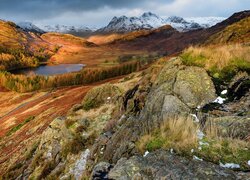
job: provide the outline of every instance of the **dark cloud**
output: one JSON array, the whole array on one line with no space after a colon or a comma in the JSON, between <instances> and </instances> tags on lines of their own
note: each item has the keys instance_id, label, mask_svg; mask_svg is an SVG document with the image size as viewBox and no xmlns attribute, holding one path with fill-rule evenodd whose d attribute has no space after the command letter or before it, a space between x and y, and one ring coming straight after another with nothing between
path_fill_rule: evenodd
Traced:
<instances>
[{"instance_id":1,"label":"dark cloud","mask_svg":"<svg viewBox=\"0 0 250 180\"><path fill-rule=\"evenodd\" d=\"M12 20L16 22L23 21L27 21L38 22L48 24L54 24L56 23L70 25L82 25L101 26L106 24L114 15L118 16L123 15L134 16L147 11L151 11L162 16L176 15L184 17L193 16L222 16L227 17L233 13L241 10L250 9L250 5L249 0L0 0L0 19Z\"/></svg>"},{"instance_id":2,"label":"dark cloud","mask_svg":"<svg viewBox=\"0 0 250 180\"><path fill-rule=\"evenodd\" d=\"M0 10L1 14L11 14L15 15L18 14L21 16L29 16L35 18L47 18L52 16L59 15L66 12L75 12L90 11L105 7L115 8L130 8L144 6L152 0L0 0ZM155 1L169 3L173 0L157 0Z\"/></svg>"}]
</instances>

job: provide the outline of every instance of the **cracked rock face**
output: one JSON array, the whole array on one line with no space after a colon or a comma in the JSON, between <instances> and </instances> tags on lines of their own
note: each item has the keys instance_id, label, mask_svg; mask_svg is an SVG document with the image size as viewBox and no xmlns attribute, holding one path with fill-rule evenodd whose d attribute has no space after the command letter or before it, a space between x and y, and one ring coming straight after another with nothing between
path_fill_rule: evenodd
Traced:
<instances>
[{"instance_id":1,"label":"cracked rock face","mask_svg":"<svg viewBox=\"0 0 250 180\"><path fill-rule=\"evenodd\" d=\"M197 67L186 67L185 69L178 72L174 86L174 93L186 104L191 108L195 108L198 106L202 106L212 101L216 98L215 91L215 89L212 81L205 70L201 68Z\"/></svg>"},{"instance_id":2,"label":"cracked rock face","mask_svg":"<svg viewBox=\"0 0 250 180\"><path fill-rule=\"evenodd\" d=\"M121 158L114 167L109 171L108 176L109 179L120 179L124 180L135 179L196 179L236 179L238 178L237 174L230 170L222 168L220 166L206 162L199 161L186 159L186 158L171 154L168 152L161 150L159 150L152 153L150 153L145 157L138 156L134 156L128 159L124 158ZM96 166L99 167L99 165Z\"/></svg>"}]
</instances>

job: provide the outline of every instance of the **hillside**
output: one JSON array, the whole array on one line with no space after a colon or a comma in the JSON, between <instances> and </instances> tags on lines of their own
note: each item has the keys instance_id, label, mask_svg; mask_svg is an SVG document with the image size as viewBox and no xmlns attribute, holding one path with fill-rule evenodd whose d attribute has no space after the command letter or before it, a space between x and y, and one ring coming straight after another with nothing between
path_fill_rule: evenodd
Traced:
<instances>
[{"instance_id":1,"label":"hillside","mask_svg":"<svg viewBox=\"0 0 250 180\"><path fill-rule=\"evenodd\" d=\"M2 67L6 69L15 67L36 66L43 62L51 64L74 63L86 64L85 68L77 72L51 76L29 76L0 72L0 106L0 179L77 179L122 179L126 180L135 179L239 179L248 180L250 176L250 54L249 24L250 11L235 13L234 15L212 27L185 32L179 32L170 25L162 26L156 29L139 30L121 34L97 35L85 39L68 34L54 33L45 33L41 35L23 30L8 22L2 22L4 27L0 31ZM35 59L37 64L27 64L27 59ZM173 18L178 22L183 19ZM40 58L43 54L47 58Z\"/></svg>"},{"instance_id":2,"label":"hillside","mask_svg":"<svg viewBox=\"0 0 250 180\"><path fill-rule=\"evenodd\" d=\"M172 33L165 29L158 29L158 31L147 36L138 37L129 41L119 41L113 44L115 46L121 49L125 49L129 50L131 49L139 51L141 50L146 51L151 51L162 53L169 55L174 54L180 52L186 48L191 45L196 45L205 43L211 36L222 31L227 27L244 19L250 17L250 11L245 11L236 13L227 19L210 28L206 29L197 30L186 32L176 32Z\"/></svg>"},{"instance_id":3,"label":"hillside","mask_svg":"<svg viewBox=\"0 0 250 180\"><path fill-rule=\"evenodd\" d=\"M33 33L29 33L21 29L15 24L11 22L0 21L0 27L1 25L0 34L0 70L8 70L27 67L33 67L38 66L41 62L45 62L53 53L53 47L49 44L41 39L39 35Z\"/></svg>"},{"instance_id":4,"label":"hillside","mask_svg":"<svg viewBox=\"0 0 250 180\"><path fill-rule=\"evenodd\" d=\"M249 87L249 59L243 58L249 47L236 45L232 47L226 46L216 49L206 47L186 50L180 57L168 58L161 58L149 68L141 72L135 73L111 84L103 84L88 91L80 103L72 108L64 117L55 118L41 135L37 135L36 141L30 142L28 150L18 149L20 157L12 158L13 165L8 167L8 163L3 163L3 167L8 168L3 178L17 177L20 175L24 178L72 178L76 179L87 178L100 179L104 176L114 180L123 176L127 179L138 178L163 178L167 176L178 178L181 171L182 177L202 179L206 178L247 179L249 175L249 147ZM238 68L230 79L225 80L222 76L211 77L211 72L216 73L225 73L235 60L235 56L242 59L241 63L235 64ZM24 124L17 129L10 130L11 134L7 139L27 128L28 124ZM214 65L221 65L218 72L211 71L210 62L212 58ZM222 65L220 60L213 57L220 57L222 53L230 54ZM197 52L204 54L204 64L200 65L197 59L201 56ZM248 64L245 69L240 69L242 63ZM3 150L8 150L8 146L3 146ZM208 170L210 174L203 174ZM240 50L241 54L235 54ZM210 51L214 52L206 54Z\"/></svg>"},{"instance_id":5,"label":"hillside","mask_svg":"<svg viewBox=\"0 0 250 180\"><path fill-rule=\"evenodd\" d=\"M250 17L247 17L231 25L226 27L225 29L220 32L213 35L208 39L207 43L217 44L220 43L244 43L249 42L250 38Z\"/></svg>"},{"instance_id":6,"label":"hillside","mask_svg":"<svg viewBox=\"0 0 250 180\"><path fill-rule=\"evenodd\" d=\"M111 44L117 42L127 42L132 41L138 38L150 36L150 35L163 31L171 33L178 32L169 25L165 25L156 29L150 30L142 30L134 31L126 33L120 34L99 35L90 36L87 40L90 42L92 42L101 45L107 44Z\"/></svg>"}]
</instances>

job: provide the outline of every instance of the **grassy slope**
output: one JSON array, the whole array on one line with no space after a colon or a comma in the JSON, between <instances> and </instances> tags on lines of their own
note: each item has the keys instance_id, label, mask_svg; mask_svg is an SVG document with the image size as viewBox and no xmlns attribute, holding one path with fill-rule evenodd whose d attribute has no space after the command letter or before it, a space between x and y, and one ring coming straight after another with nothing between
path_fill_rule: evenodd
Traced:
<instances>
[{"instance_id":1,"label":"grassy slope","mask_svg":"<svg viewBox=\"0 0 250 180\"><path fill-rule=\"evenodd\" d=\"M250 17L247 17L238 22L235 23L227 27L223 30L210 37L207 42L209 44L228 43L242 43L249 42L250 40Z\"/></svg>"},{"instance_id":2,"label":"grassy slope","mask_svg":"<svg viewBox=\"0 0 250 180\"><path fill-rule=\"evenodd\" d=\"M172 28L172 27L168 25L161 27L155 30L143 30L135 31L123 34L116 34L100 35L96 35L92 36L87 39L90 43L91 42L98 44L98 45L107 44L113 43L119 41L131 41L137 39L135 38L140 38L144 37L149 36L152 34L162 32L160 31L171 30Z\"/></svg>"},{"instance_id":3,"label":"grassy slope","mask_svg":"<svg viewBox=\"0 0 250 180\"><path fill-rule=\"evenodd\" d=\"M27 44L27 38L25 34L17 29L15 24L10 22L0 21L0 46L8 48L12 48L23 49L25 48L25 44Z\"/></svg>"}]
</instances>

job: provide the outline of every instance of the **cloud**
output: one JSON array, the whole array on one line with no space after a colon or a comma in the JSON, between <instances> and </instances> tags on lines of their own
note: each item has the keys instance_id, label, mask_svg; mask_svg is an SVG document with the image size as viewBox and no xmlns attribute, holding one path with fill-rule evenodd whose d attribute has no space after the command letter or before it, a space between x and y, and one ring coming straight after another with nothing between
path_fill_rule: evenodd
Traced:
<instances>
[{"instance_id":1,"label":"cloud","mask_svg":"<svg viewBox=\"0 0 250 180\"><path fill-rule=\"evenodd\" d=\"M23 21L39 22L45 24L55 24L78 25L103 26L114 16L126 15L129 16L137 16L146 11L151 11L162 16L166 16L175 15L184 17L195 16L222 16L227 17L231 15L232 13L246 9L250 9L250 5L249 0L21 0L0 0L0 18L11 20L16 22Z\"/></svg>"}]
</instances>

